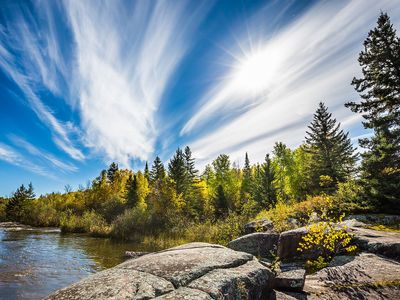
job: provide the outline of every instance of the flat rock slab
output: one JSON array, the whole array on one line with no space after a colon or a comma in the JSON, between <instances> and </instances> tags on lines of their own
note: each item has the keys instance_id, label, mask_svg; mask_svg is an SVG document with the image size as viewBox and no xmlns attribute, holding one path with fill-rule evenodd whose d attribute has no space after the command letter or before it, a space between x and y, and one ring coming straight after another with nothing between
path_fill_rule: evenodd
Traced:
<instances>
[{"instance_id":1,"label":"flat rock slab","mask_svg":"<svg viewBox=\"0 0 400 300\"><path fill-rule=\"evenodd\" d=\"M365 228L355 227L349 227L348 230L355 235L354 239L358 247L362 250L378 254L400 261L400 232L393 232L379 231Z\"/></svg>"},{"instance_id":2,"label":"flat rock slab","mask_svg":"<svg viewBox=\"0 0 400 300\"><path fill-rule=\"evenodd\" d=\"M306 276L304 291L309 294L308 299L400 299L400 263L393 260L381 257L374 254L366 253L362 253L350 261L339 266L325 268L314 274Z\"/></svg>"},{"instance_id":3,"label":"flat rock slab","mask_svg":"<svg viewBox=\"0 0 400 300\"><path fill-rule=\"evenodd\" d=\"M271 300L305 300L307 299L307 295L304 293L291 292L283 291L273 290L269 298Z\"/></svg>"},{"instance_id":4,"label":"flat rock slab","mask_svg":"<svg viewBox=\"0 0 400 300\"><path fill-rule=\"evenodd\" d=\"M265 299L269 292L269 287L273 274L270 270L262 265L255 259L235 268L214 270L190 283L189 287L201 290L207 293L214 299Z\"/></svg>"},{"instance_id":5,"label":"flat rock slab","mask_svg":"<svg viewBox=\"0 0 400 300\"><path fill-rule=\"evenodd\" d=\"M271 252L275 253L276 251L278 240L280 235L276 233L251 233L253 234L248 234L238 238L228 243L228 247L234 250L249 253L255 256L259 257L268 258L272 258Z\"/></svg>"},{"instance_id":6,"label":"flat rock slab","mask_svg":"<svg viewBox=\"0 0 400 300\"><path fill-rule=\"evenodd\" d=\"M212 300L214 299L210 297L210 295L206 293L199 290L189 288L185 287L181 287L167 294L155 298L153 299L162 300Z\"/></svg>"},{"instance_id":7,"label":"flat rock slab","mask_svg":"<svg viewBox=\"0 0 400 300\"><path fill-rule=\"evenodd\" d=\"M287 291L302 291L305 283L305 279L306 273L305 269L299 268L294 268L296 269L291 269L282 271L275 277L273 286L275 289Z\"/></svg>"},{"instance_id":8,"label":"flat rock slab","mask_svg":"<svg viewBox=\"0 0 400 300\"><path fill-rule=\"evenodd\" d=\"M57 300L74 300L89 299L93 300L112 299L150 299L163 294L173 291L174 287L171 283L166 280L150 274L133 270L112 268L92 275L66 288L59 290L44 299L48 300L52 299Z\"/></svg>"},{"instance_id":9,"label":"flat rock slab","mask_svg":"<svg viewBox=\"0 0 400 300\"><path fill-rule=\"evenodd\" d=\"M254 258L248 253L234 251L230 249L218 247L197 247L195 248L182 248L151 254L127 261L117 266L116 268L130 269L149 273L167 280L173 283L175 287L185 286L190 282L217 268L230 268L239 266Z\"/></svg>"},{"instance_id":10,"label":"flat rock slab","mask_svg":"<svg viewBox=\"0 0 400 300\"><path fill-rule=\"evenodd\" d=\"M151 253L138 258L129 260L113 268L97 273L66 288L56 291L45 299L74 299L78 300L93 299L185 299L244 299L241 295L246 295L251 299L264 299L268 295L273 278L272 272L261 264L251 255L247 253L235 251L221 246L202 243L193 243L155 253ZM221 298L217 295L224 295ZM228 298L224 298L226 294Z\"/></svg>"}]
</instances>

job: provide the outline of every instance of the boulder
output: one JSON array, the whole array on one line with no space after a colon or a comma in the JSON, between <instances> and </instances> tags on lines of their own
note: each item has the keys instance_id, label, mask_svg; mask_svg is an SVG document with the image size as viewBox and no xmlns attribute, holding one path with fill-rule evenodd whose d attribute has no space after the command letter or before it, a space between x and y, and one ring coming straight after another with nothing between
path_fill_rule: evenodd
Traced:
<instances>
[{"instance_id":1,"label":"boulder","mask_svg":"<svg viewBox=\"0 0 400 300\"><path fill-rule=\"evenodd\" d=\"M284 261L291 260L297 260L309 258L314 256L316 254L309 250L301 252L297 250L301 241L302 241L302 237L306 235L308 231L306 227L301 227L299 228L283 232L280 234L278 242L278 248L277 253L279 258Z\"/></svg>"},{"instance_id":2,"label":"boulder","mask_svg":"<svg viewBox=\"0 0 400 300\"><path fill-rule=\"evenodd\" d=\"M256 220L248 223L244 225L244 233L247 234L253 233L256 232L263 232L268 231L273 229L273 223L271 220L263 219L259 219L261 220Z\"/></svg>"},{"instance_id":3,"label":"boulder","mask_svg":"<svg viewBox=\"0 0 400 300\"><path fill-rule=\"evenodd\" d=\"M243 236L228 243L228 247L234 250L249 253L255 256L259 257L268 258L272 258L271 252L276 253L276 249L279 237L279 234L275 233L263 233L254 233Z\"/></svg>"},{"instance_id":4,"label":"boulder","mask_svg":"<svg viewBox=\"0 0 400 300\"><path fill-rule=\"evenodd\" d=\"M342 265L330 267L321 270L314 274L306 276L304 291L309 295L307 299L400 299L400 263L390 259L385 258L369 253L362 253L351 260L343 261Z\"/></svg>"},{"instance_id":5,"label":"boulder","mask_svg":"<svg viewBox=\"0 0 400 300\"><path fill-rule=\"evenodd\" d=\"M129 260L113 268L97 273L70 286L57 291L50 295L45 299L150 299L154 298L161 299L222 299L218 297L227 295L228 299L242 299L238 295L248 295L249 299L265 299L269 293L273 278L272 272L256 260L251 254L235 251L222 246L203 243L193 243L153 253Z\"/></svg>"},{"instance_id":6,"label":"boulder","mask_svg":"<svg viewBox=\"0 0 400 300\"><path fill-rule=\"evenodd\" d=\"M393 215L373 214L362 214L358 215L350 215L344 219L347 220L354 219L361 222L366 223L374 223L386 225L393 225L400 224L400 215Z\"/></svg>"},{"instance_id":7,"label":"boulder","mask_svg":"<svg viewBox=\"0 0 400 300\"><path fill-rule=\"evenodd\" d=\"M281 271L275 277L273 285L274 289L282 290L287 291L302 291L304 286L306 273L305 269L296 267L297 268L288 268L286 269L281 267Z\"/></svg>"}]
</instances>

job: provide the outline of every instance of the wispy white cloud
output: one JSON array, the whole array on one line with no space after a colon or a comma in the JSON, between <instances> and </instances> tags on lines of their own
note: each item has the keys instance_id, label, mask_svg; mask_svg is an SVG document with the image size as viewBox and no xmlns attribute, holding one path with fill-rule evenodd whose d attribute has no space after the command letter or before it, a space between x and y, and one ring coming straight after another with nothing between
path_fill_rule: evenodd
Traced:
<instances>
[{"instance_id":1,"label":"wispy white cloud","mask_svg":"<svg viewBox=\"0 0 400 300\"><path fill-rule=\"evenodd\" d=\"M59 55L58 42L54 40L55 38L54 34L40 34L35 21L30 14L22 9L16 20L8 21L7 28L3 27L0 28L0 35L1 45L0 67L8 76L20 89L24 94L27 102L41 122L50 128L54 142L63 150L73 158L79 160L83 160L84 156L81 150L76 147L71 137L77 129L71 130L71 124L67 122L62 122L55 117L53 111L38 97L38 92L44 88L55 94L59 93L59 82L62 77L61 73L65 74Z\"/></svg>"},{"instance_id":2,"label":"wispy white cloud","mask_svg":"<svg viewBox=\"0 0 400 300\"><path fill-rule=\"evenodd\" d=\"M244 151L248 151L255 161L262 161L266 153L272 150L273 142L282 141L293 147L302 142L305 132L319 101L324 101L345 128L349 128L359 121L360 117L353 114L342 105L357 96L350 84L352 77L358 74L360 69L357 63L357 56L362 47L362 43L369 29L373 27L381 10L390 12L395 25L400 21L400 7L394 1L370 1L346 1L322 2L314 6L296 20L265 41L254 42L253 34L257 36L258 28L248 28L237 46L239 53L235 53L231 71L214 89L206 94L199 107L195 108L192 116L182 128L181 135L188 135L201 130L206 132L192 143L196 156L205 162L223 152L231 154L234 160L243 156ZM231 114L235 116L216 129L208 125L215 120ZM234 113L244 107L248 107L238 115ZM263 16L255 15L255 20Z\"/></svg>"},{"instance_id":3,"label":"wispy white cloud","mask_svg":"<svg viewBox=\"0 0 400 300\"><path fill-rule=\"evenodd\" d=\"M12 142L17 146L23 149L28 152L35 157L43 160L50 163L51 165L61 171L74 172L78 171L78 169L75 165L68 163L62 161L46 151L43 150L38 148L22 138L14 135L10 135L9 137Z\"/></svg>"},{"instance_id":4,"label":"wispy white cloud","mask_svg":"<svg viewBox=\"0 0 400 300\"><path fill-rule=\"evenodd\" d=\"M43 167L31 162L23 156L17 151L11 147L7 145L0 143L0 160L6 161L6 162L11 164L25 169L31 172L50 178L55 179L55 176L49 172L44 168Z\"/></svg>"},{"instance_id":5,"label":"wispy white cloud","mask_svg":"<svg viewBox=\"0 0 400 300\"><path fill-rule=\"evenodd\" d=\"M64 1L65 6L73 33L76 49L76 82L79 86L78 98L85 144L110 160L116 160L124 165L128 165L131 158L148 159L153 152L158 133L157 112L167 85L180 63L191 43L190 35L199 23L205 11L203 7L190 10L182 1L130 1L131 7L123 7L120 1Z\"/></svg>"}]
</instances>

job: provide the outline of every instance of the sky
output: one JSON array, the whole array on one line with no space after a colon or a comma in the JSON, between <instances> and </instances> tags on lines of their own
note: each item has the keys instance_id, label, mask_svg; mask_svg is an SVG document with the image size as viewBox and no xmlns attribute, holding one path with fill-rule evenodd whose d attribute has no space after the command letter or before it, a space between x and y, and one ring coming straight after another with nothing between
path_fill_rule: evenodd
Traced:
<instances>
[{"instance_id":1,"label":"sky","mask_svg":"<svg viewBox=\"0 0 400 300\"><path fill-rule=\"evenodd\" d=\"M125 168L142 169L146 160L152 162L157 154L166 163L178 147L190 146L200 169L222 153L229 154L232 162L242 166L246 151L252 163L263 161L266 154L272 151L275 142L281 141L290 147L298 147L304 140L305 133L319 102L323 100L357 147L358 137L371 134L362 128L361 117L344 107L344 103L360 99L350 83L353 77L361 74L357 59L369 30L373 28L381 11L388 13L396 29L400 31L400 6L396 0L319 1L197 0L139 0L122 1L82 0L50 1L0 0L0 195L8 196L21 184L33 183L37 194L60 191L68 184L77 189L79 185L85 186L113 161Z\"/></svg>"}]
</instances>

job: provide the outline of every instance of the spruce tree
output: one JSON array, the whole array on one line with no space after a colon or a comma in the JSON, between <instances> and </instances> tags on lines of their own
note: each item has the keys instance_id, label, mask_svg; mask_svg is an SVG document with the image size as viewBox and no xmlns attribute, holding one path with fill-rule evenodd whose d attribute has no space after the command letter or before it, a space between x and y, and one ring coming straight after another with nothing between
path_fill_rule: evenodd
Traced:
<instances>
[{"instance_id":1,"label":"spruce tree","mask_svg":"<svg viewBox=\"0 0 400 300\"><path fill-rule=\"evenodd\" d=\"M215 197L214 199L215 215L218 218L225 217L228 213L229 212L228 205L228 201L225 195L224 189L222 185L218 185Z\"/></svg>"},{"instance_id":2,"label":"spruce tree","mask_svg":"<svg viewBox=\"0 0 400 300\"><path fill-rule=\"evenodd\" d=\"M138 202L139 197L138 196L138 183L136 174L132 175L131 174L127 181L127 203L130 208L135 207Z\"/></svg>"},{"instance_id":3,"label":"spruce tree","mask_svg":"<svg viewBox=\"0 0 400 300\"><path fill-rule=\"evenodd\" d=\"M150 179L153 183L154 182L158 180L162 180L165 179L165 169L163 164L160 158L157 156L154 161L153 164L152 169L150 172Z\"/></svg>"},{"instance_id":4,"label":"spruce tree","mask_svg":"<svg viewBox=\"0 0 400 300\"><path fill-rule=\"evenodd\" d=\"M185 186L187 182L188 173L187 171L186 160L182 151L179 147L176 151L176 152L169 162L168 167L169 177L174 181L175 185L175 189L178 194L183 193L185 190Z\"/></svg>"},{"instance_id":5,"label":"spruce tree","mask_svg":"<svg viewBox=\"0 0 400 300\"><path fill-rule=\"evenodd\" d=\"M387 13L381 13L378 19L376 27L370 31L367 38L364 42L364 49L360 54L358 60L362 69L362 77L353 79L352 84L360 95L361 99L360 103L350 102L345 105L354 112L362 114L364 120L363 124L366 129L373 129L373 137L358 140L360 145L368 150L362 154L363 159L361 167L361 181L365 192L364 197L381 209L393 212L394 207L399 210L400 170L400 41Z\"/></svg>"},{"instance_id":6,"label":"spruce tree","mask_svg":"<svg viewBox=\"0 0 400 300\"><path fill-rule=\"evenodd\" d=\"M150 173L148 163L146 160L144 171L144 175L148 182L149 180L150 182Z\"/></svg>"},{"instance_id":7,"label":"spruce tree","mask_svg":"<svg viewBox=\"0 0 400 300\"><path fill-rule=\"evenodd\" d=\"M250 162L248 155L248 154L246 151L245 157L245 161L243 169L243 175L241 187L241 195L243 198L245 194L250 194L252 189L252 185L253 181L251 169Z\"/></svg>"},{"instance_id":8,"label":"spruce tree","mask_svg":"<svg viewBox=\"0 0 400 300\"><path fill-rule=\"evenodd\" d=\"M184 154L183 154L185 162L186 172L187 176L186 176L190 183L192 183L194 179L198 176L198 171L195 167L195 160L196 159L192 158L192 153L190 148L188 147L190 146L186 146L184 150Z\"/></svg>"},{"instance_id":9,"label":"spruce tree","mask_svg":"<svg viewBox=\"0 0 400 300\"><path fill-rule=\"evenodd\" d=\"M6 211L7 219L11 221L15 221L19 222L23 220L22 219L24 213L23 208L24 210L24 205L29 201L34 199L36 197L35 196L32 183L30 183L27 188L22 184L13 194L6 206Z\"/></svg>"},{"instance_id":10,"label":"spruce tree","mask_svg":"<svg viewBox=\"0 0 400 300\"><path fill-rule=\"evenodd\" d=\"M109 167L107 171L107 178L110 183L114 182L116 174L119 168L118 169L118 164L114 162L112 162Z\"/></svg>"},{"instance_id":11,"label":"spruce tree","mask_svg":"<svg viewBox=\"0 0 400 300\"><path fill-rule=\"evenodd\" d=\"M276 190L274 185L275 177L275 171L272 165L271 160L268 153L265 158L265 161L261 169L261 193L263 201L262 203L264 208L271 208L275 206L277 199Z\"/></svg>"},{"instance_id":12,"label":"spruce tree","mask_svg":"<svg viewBox=\"0 0 400 300\"><path fill-rule=\"evenodd\" d=\"M324 103L320 102L317 110L306 134L307 151L311 154L310 172L311 182L311 186L314 193L326 192L330 193L334 191L338 183L347 181L355 170L355 164L357 160L357 156L348 134L343 132L340 128L340 123L337 123L336 119L332 117Z\"/></svg>"}]
</instances>

